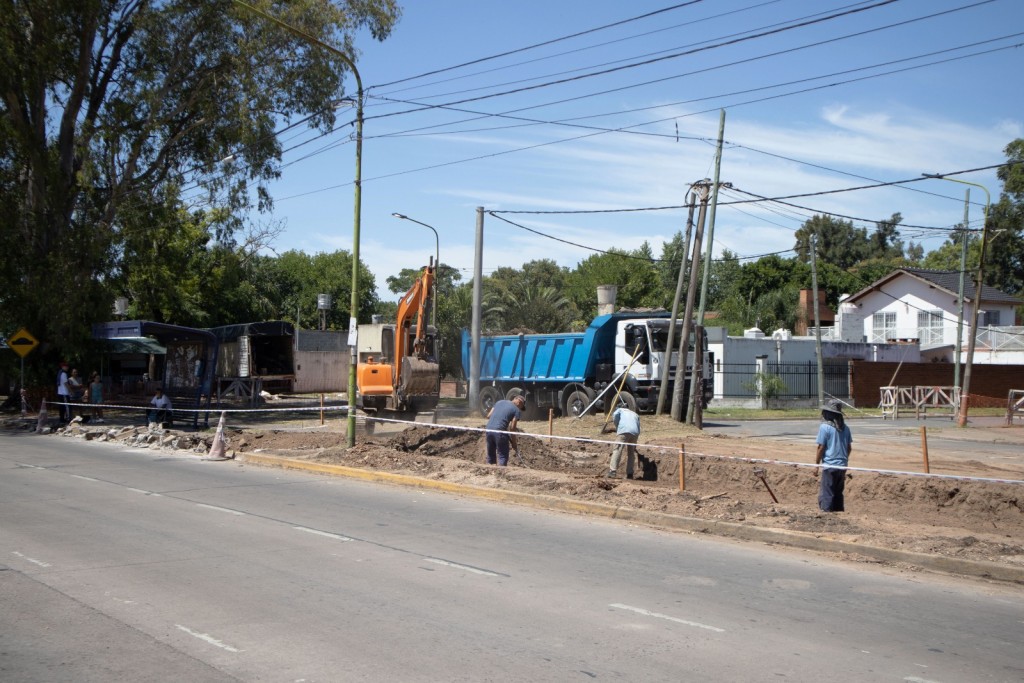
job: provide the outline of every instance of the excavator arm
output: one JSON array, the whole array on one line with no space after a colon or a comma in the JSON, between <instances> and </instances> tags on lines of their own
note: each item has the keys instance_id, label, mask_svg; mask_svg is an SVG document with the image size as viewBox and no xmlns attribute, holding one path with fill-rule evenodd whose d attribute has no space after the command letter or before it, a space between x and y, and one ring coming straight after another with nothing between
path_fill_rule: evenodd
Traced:
<instances>
[{"instance_id":1,"label":"excavator arm","mask_svg":"<svg viewBox=\"0 0 1024 683\"><path fill-rule=\"evenodd\" d=\"M413 397L437 397L439 366L435 359L431 359L427 341L428 313L432 304L431 298L435 274L435 267L432 261L399 302L394 333L394 349L392 358L386 363L369 362L361 365L358 371L359 389L363 397L365 406L370 398L381 408L386 407L379 402L386 398L387 409L399 411L415 409Z\"/></svg>"}]
</instances>

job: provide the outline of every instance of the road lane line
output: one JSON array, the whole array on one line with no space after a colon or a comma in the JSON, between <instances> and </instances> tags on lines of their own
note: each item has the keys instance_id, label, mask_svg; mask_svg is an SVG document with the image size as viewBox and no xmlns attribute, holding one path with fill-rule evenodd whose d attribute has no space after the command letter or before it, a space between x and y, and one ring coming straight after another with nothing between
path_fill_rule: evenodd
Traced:
<instances>
[{"instance_id":1,"label":"road lane line","mask_svg":"<svg viewBox=\"0 0 1024 683\"><path fill-rule=\"evenodd\" d=\"M609 604L610 608L625 610L651 617L668 620L673 622L721 633L726 631L724 629L700 623L682 619L659 613L649 611L645 609L617 603Z\"/></svg>"},{"instance_id":2,"label":"road lane line","mask_svg":"<svg viewBox=\"0 0 1024 683\"><path fill-rule=\"evenodd\" d=\"M72 474L69 476L79 479L92 482L97 482L100 481L94 478L93 478L80 475Z\"/></svg>"},{"instance_id":3,"label":"road lane line","mask_svg":"<svg viewBox=\"0 0 1024 683\"><path fill-rule=\"evenodd\" d=\"M13 551L12 554L41 567L50 567L51 564L29 557L17 551Z\"/></svg>"},{"instance_id":4,"label":"road lane line","mask_svg":"<svg viewBox=\"0 0 1024 683\"><path fill-rule=\"evenodd\" d=\"M436 558L428 557L424 559L429 562L463 570L473 573L481 575L497 577L508 577L508 575L481 569L467 565L452 562Z\"/></svg>"},{"instance_id":5,"label":"road lane line","mask_svg":"<svg viewBox=\"0 0 1024 683\"><path fill-rule=\"evenodd\" d=\"M196 632L189 628L180 624L176 624L176 627L180 630L201 640L217 647L233 653L238 653L242 651L226 644L221 641L214 638L208 634Z\"/></svg>"},{"instance_id":6,"label":"road lane line","mask_svg":"<svg viewBox=\"0 0 1024 683\"><path fill-rule=\"evenodd\" d=\"M247 514L239 511L212 505L204 504L200 503L196 503L197 506L209 509L227 513L239 516Z\"/></svg>"},{"instance_id":7,"label":"road lane line","mask_svg":"<svg viewBox=\"0 0 1024 683\"><path fill-rule=\"evenodd\" d=\"M161 497L161 494L146 490L130 487L126 487L127 490L146 495L157 497Z\"/></svg>"},{"instance_id":8,"label":"road lane line","mask_svg":"<svg viewBox=\"0 0 1024 683\"><path fill-rule=\"evenodd\" d=\"M302 526L294 526L291 528L313 534L330 538L342 541L353 541L354 539L345 536L322 531Z\"/></svg>"}]
</instances>

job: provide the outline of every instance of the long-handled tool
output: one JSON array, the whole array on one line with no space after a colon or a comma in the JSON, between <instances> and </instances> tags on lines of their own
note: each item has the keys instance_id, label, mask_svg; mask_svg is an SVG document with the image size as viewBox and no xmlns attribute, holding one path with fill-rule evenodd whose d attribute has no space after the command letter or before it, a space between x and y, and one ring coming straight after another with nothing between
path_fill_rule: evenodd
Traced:
<instances>
[{"instance_id":1,"label":"long-handled tool","mask_svg":"<svg viewBox=\"0 0 1024 683\"><path fill-rule=\"evenodd\" d=\"M769 493L773 501L777 504L779 501L768 484L765 478L765 470L762 468L755 468L753 471L755 475L760 479Z\"/></svg>"},{"instance_id":2,"label":"long-handled tool","mask_svg":"<svg viewBox=\"0 0 1024 683\"><path fill-rule=\"evenodd\" d=\"M604 424L602 427L602 433L607 426L611 418L612 414L618 402L618 398L621 393L626 381L629 372L632 366L635 362L641 350L641 346L637 345L630 361L626 368L621 375L621 379L614 397L610 403Z\"/></svg>"}]
</instances>

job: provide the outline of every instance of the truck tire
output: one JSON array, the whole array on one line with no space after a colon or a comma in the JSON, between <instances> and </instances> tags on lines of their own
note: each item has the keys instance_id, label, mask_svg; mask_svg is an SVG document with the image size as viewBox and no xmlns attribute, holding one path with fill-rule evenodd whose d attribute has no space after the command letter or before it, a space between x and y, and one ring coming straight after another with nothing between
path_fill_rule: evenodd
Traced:
<instances>
[{"instance_id":1,"label":"truck tire","mask_svg":"<svg viewBox=\"0 0 1024 683\"><path fill-rule=\"evenodd\" d=\"M613 409L621 406L625 407L631 411L636 412L637 406L635 397L630 392L623 390L618 396L618 401L617 405L613 407Z\"/></svg>"},{"instance_id":2,"label":"truck tire","mask_svg":"<svg viewBox=\"0 0 1024 683\"><path fill-rule=\"evenodd\" d=\"M501 399L501 394L497 387L491 386L485 386L480 389L479 396L479 408L482 415L486 416L493 407L496 402Z\"/></svg>"},{"instance_id":3,"label":"truck tire","mask_svg":"<svg viewBox=\"0 0 1024 683\"><path fill-rule=\"evenodd\" d=\"M569 393L565 401L564 416L574 418L581 416L582 412L592 401L593 397L586 388L580 388Z\"/></svg>"}]
</instances>

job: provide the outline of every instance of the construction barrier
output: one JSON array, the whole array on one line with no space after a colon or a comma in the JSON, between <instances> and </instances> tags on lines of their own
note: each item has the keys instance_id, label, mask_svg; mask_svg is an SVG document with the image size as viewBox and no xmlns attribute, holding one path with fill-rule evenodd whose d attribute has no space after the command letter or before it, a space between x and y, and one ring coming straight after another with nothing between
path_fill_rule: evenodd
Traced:
<instances>
[{"instance_id":1,"label":"construction barrier","mask_svg":"<svg viewBox=\"0 0 1024 683\"><path fill-rule=\"evenodd\" d=\"M1013 426L1013 417L1024 419L1024 390L1010 390L1008 396L1006 422L1006 426Z\"/></svg>"},{"instance_id":2,"label":"construction barrier","mask_svg":"<svg viewBox=\"0 0 1024 683\"><path fill-rule=\"evenodd\" d=\"M951 386L888 386L880 388L881 397L879 406L881 411L882 419L898 419L900 409L914 409L916 419L921 419L922 415L927 418L927 409L948 409L950 419L954 419L959 412L961 395L959 387Z\"/></svg>"}]
</instances>

